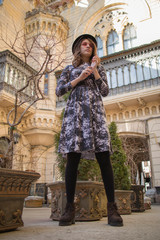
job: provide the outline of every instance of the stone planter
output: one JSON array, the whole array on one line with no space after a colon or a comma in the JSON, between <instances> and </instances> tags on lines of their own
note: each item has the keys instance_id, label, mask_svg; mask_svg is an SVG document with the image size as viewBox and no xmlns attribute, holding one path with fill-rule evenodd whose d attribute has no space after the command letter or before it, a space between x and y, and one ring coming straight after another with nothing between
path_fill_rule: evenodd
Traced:
<instances>
[{"instance_id":1,"label":"stone planter","mask_svg":"<svg viewBox=\"0 0 160 240\"><path fill-rule=\"evenodd\" d=\"M120 214L123 215L127 214L131 214L131 195L133 191L129 190L115 190L115 202L117 203L117 207Z\"/></svg>"},{"instance_id":2,"label":"stone planter","mask_svg":"<svg viewBox=\"0 0 160 240\"><path fill-rule=\"evenodd\" d=\"M0 232L12 230L17 228L23 226L22 215L23 210L24 200L29 194L30 187L32 182L36 180L40 177L40 173L34 173L30 172L20 171L5 169L0 169Z\"/></svg>"},{"instance_id":3,"label":"stone planter","mask_svg":"<svg viewBox=\"0 0 160 240\"><path fill-rule=\"evenodd\" d=\"M38 208L43 206L43 204L44 198L39 196L27 196L29 197L25 198L25 207L28 208Z\"/></svg>"},{"instance_id":4,"label":"stone planter","mask_svg":"<svg viewBox=\"0 0 160 240\"><path fill-rule=\"evenodd\" d=\"M151 198L147 197L144 197L144 206L145 210L151 209Z\"/></svg>"},{"instance_id":5,"label":"stone planter","mask_svg":"<svg viewBox=\"0 0 160 240\"><path fill-rule=\"evenodd\" d=\"M144 187L143 185L131 185L131 190L132 188L133 192L131 195L131 208L133 212L141 212L145 211L144 202L144 195L143 191Z\"/></svg>"},{"instance_id":6,"label":"stone planter","mask_svg":"<svg viewBox=\"0 0 160 240\"><path fill-rule=\"evenodd\" d=\"M107 201L105 196L104 191L103 183L98 182L86 181L78 181L76 187L75 199L76 213L76 218L75 216L76 221L84 221L99 220L105 215L107 215L106 209ZM51 192L51 219L54 220L59 220L61 215L64 211L66 203L66 199L65 184L64 182L55 182L57 183L53 183L46 185L50 188Z\"/></svg>"}]
</instances>

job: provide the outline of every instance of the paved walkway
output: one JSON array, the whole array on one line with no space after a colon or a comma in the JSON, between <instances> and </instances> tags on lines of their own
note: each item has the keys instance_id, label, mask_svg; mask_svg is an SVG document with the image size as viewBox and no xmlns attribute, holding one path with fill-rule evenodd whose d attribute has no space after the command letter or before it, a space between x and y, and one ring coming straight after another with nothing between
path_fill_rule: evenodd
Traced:
<instances>
[{"instance_id":1,"label":"paved walkway","mask_svg":"<svg viewBox=\"0 0 160 240\"><path fill-rule=\"evenodd\" d=\"M18 230L0 234L0 240L63 240L160 240L160 205L153 205L151 210L148 210L142 213L133 213L130 215L123 215L124 223L124 227L112 227L107 224L107 218L103 218L101 221L83 222L78 222L74 225L65 227L59 227L57 221L53 221L49 219L51 208L24 208L23 217L24 227L18 229Z\"/></svg>"}]
</instances>

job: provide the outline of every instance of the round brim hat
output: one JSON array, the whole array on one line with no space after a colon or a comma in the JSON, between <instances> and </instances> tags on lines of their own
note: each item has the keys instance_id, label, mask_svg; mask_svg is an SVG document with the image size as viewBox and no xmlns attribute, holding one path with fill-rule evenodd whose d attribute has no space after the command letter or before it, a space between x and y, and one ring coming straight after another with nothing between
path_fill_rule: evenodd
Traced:
<instances>
[{"instance_id":1,"label":"round brim hat","mask_svg":"<svg viewBox=\"0 0 160 240\"><path fill-rule=\"evenodd\" d=\"M87 34L83 34L81 35L75 39L74 43L73 41L72 49L72 53L74 54L76 46L80 40L85 39L91 39L96 45L97 47L97 42L95 38L96 37L91 36L93 35Z\"/></svg>"}]
</instances>

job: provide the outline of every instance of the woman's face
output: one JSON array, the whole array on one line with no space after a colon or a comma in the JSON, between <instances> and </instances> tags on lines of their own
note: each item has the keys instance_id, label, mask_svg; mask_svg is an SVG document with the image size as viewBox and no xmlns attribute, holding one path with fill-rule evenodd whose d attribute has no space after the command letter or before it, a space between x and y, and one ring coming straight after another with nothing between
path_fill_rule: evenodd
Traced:
<instances>
[{"instance_id":1,"label":"woman's face","mask_svg":"<svg viewBox=\"0 0 160 240\"><path fill-rule=\"evenodd\" d=\"M92 55L93 49L93 45L88 39L84 39L81 44L80 48L81 54L82 57L86 57L90 58Z\"/></svg>"}]
</instances>

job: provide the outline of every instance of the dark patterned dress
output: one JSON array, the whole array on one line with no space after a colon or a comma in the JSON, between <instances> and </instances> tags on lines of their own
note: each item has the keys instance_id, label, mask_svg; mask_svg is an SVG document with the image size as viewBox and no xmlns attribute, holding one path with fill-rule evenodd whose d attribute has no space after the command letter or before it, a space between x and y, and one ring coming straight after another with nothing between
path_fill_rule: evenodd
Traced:
<instances>
[{"instance_id":1,"label":"dark patterned dress","mask_svg":"<svg viewBox=\"0 0 160 240\"><path fill-rule=\"evenodd\" d=\"M89 66L89 64L85 63L76 68L71 65L67 66L62 73L58 82L56 90L56 95L61 96L71 90L70 96L69 96L65 110L62 126L59 145L58 152L65 154L71 152L75 152L82 153L81 158L91 159L95 159L95 152L111 151L109 131L107 125L105 112L102 100L102 96L107 96L109 91L105 70L101 64L98 68L98 71L101 78L96 81L93 74L92 74L82 81L73 88L72 89L71 82L78 77L85 68Z\"/></svg>"}]
</instances>

